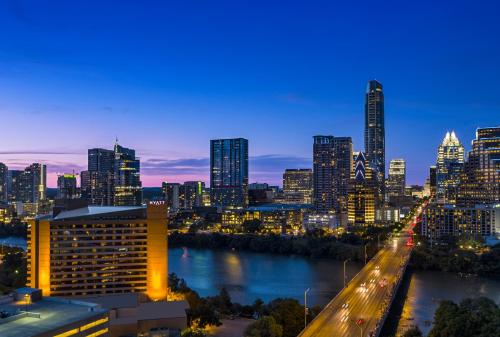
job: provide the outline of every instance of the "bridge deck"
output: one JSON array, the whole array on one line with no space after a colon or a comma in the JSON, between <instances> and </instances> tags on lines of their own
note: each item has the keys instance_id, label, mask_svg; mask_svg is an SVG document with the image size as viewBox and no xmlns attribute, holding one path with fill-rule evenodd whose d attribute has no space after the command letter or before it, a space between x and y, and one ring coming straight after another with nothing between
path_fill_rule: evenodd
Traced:
<instances>
[{"instance_id":1,"label":"bridge deck","mask_svg":"<svg viewBox=\"0 0 500 337\"><path fill-rule=\"evenodd\" d=\"M411 250L406 244L409 234L402 234L398 237L393 238L391 242L381 249L349 283L299 335L299 337L307 337L311 336L318 337L369 336L375 332L393 294L393 290L403 270L402 265L407 263ZM347 308L342 307L347 303ZM365 283L365 288L361 285Z\"/></svg>"}]
</instances>

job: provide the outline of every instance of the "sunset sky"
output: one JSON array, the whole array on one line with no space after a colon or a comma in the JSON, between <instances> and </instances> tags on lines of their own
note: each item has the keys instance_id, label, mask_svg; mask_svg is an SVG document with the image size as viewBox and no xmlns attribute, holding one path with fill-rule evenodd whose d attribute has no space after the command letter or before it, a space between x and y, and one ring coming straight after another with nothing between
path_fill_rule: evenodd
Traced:
<instances>
[{"instance_id":1,"label":"sunset sky","mask_svg":"<svg viewBox=\"0 0 500 337\"><path fill-rule=\"evenodd\" d=\"M23 167L32 162L45 162L49 168L49 186L54 186L56 173L86 170L87 149L93 147L112 148L116 137L123 146L134 148L141 159L143 185L159 186L161 181L208 180L209 139L243 137L249 139L250 157L250 180L280 185L284 168L312 167L312 135L353 136L355 150L363 150L364 96L367 80L378 79L384 86L385 97L387 158L407 159L408 182L422 184L435 160L437 147L448 130L454 129L467 150L478 126L498 126L500 119L500 27L498 23L499 1L441 1L337 1L267 1L94 1L0 2L0 160L13 169Z\"/></svg>"}]
</instances>

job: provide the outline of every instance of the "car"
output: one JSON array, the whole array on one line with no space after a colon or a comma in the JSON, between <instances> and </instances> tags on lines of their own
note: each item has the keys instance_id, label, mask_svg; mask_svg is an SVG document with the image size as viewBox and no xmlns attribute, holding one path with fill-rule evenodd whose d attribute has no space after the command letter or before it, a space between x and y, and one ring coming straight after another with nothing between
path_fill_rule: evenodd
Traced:
<instances>
[{"instance_id":1,"label":"car","mask_svg":"<svg viewBox=\"0 0 500 337\"><path fill-rule=\"evenodd\" d=\"M370 284L376 283L375 282L375 278L373 278L370 280Z\"/></svg>"},{"instance_id":2,"label":"car","mask_svg":"<svg viewBox=\"0 0 500 337\"><path fill-rule=\"evenodd\" d=\"M360 287L361 286L362 287L366 287L366 283L365 282L361 283Z\"/></svg>"},{"instance_id":3,"label":"car","mask_svg":"<svg viewBox=\"0 0 500 337\"><path fill-rule=\"evenodd\" d=\"M378 265L376 265L375 268L375 270L380 270L380 266Z\"/></svg>"},{"instance_id":4,"label":"car","mask_svg":"<svg viewBox=\"0 0 500 337\"><path fill-rule=\"evenodd\" d=\"M349 316L348 314L344 315L343 315L341 319L341 322L346 322L348 320Z\"/></svg>"},{"instance_id":5,"label":"car","mask_svg":"<svg viewBox=\"0 0 500 337\"><path fill-rule=\"evenodd\" d=\"M346 302L342 304L342 308L345 309L347 309L349 305L349 304L350 303Z\"/></svg>"}]
</instances>

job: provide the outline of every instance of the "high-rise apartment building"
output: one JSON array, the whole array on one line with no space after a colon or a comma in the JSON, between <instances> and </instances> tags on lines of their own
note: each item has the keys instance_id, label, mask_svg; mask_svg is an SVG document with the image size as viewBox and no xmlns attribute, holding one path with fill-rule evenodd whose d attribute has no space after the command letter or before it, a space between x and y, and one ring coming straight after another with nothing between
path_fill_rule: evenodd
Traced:
<instances>
[{"instance_id":1,"label":"high-rise apartment building","mask_svg":"<svg viewBox=\"0 0 500 337\"><path fill-rule=\"evenodd\" d=\"M405 195L406 177L406 163L404 159L393 159L390 161L388 178L386 181L386 198L395 197L400 197Z\"/></svg>"},{"instance_id":2,"label":"high-rise apartment building","mask_svg":"<svg viewBox=\"0 0 500 337\"><path fill-rule=\"evenodd\" d=\"M377 185L379 189L380 197L384 197L385 171L385 131L384 108L384 96L382 84L374 79L368 82L365 98L365 132L364 136L366 159L368 163L374 172L374 177L377 181Z\"/></svg>"},{"instance_id":3,"label":"high-rise apartment building","mask_svg":"<svg viewBox=\"0 0 500 337\"><path fill-rule=\"evenodd\" d=\"M91 206L73 209L59 210L50 215L38 217L30 222L27 246L28 286L42 289L44 295L65 297L116 294L135 292L144 294L152 300L167 299L167 223L166 204L161 201L154 201L145 206L123 206L107 207Z\"/></svg>"},{"instance_id":4,"label":"high-rise apartment building","mask_svg":"<svg viewBox=\"0 0 500 337\"><path fill-rule=\"evenodd\" d=\"M170 212L171 211L176 211L180 209L180 185L182 184L177 183L173 183L163 182L162 185L162 189L164 200Z\"/></svg>"},{"instance_id":5,"label":"high-rise apartment building","mask_svg":"<svg viewBox=\"0 0 500 337\"><path fill-rule=\"evenodd\" d=\"M334 155L333 136L325 136L319 135L313 137L314 141L313 146L313 198L315 210L320 213L327 213L333 211L334 203L334 180L333 176L334 166Z\"/></svg>"},{"instance_id":6,"label":"high-rise apartment building","mask_svg":"<svg viewBox=\"0 0 500 337\"><path fill-rule=\"evenodd\" d=\"M313 153L313 195L315 210L320 213L334 212L338 214L347 214L349 184L353 165L353 157L352 142L351 137L314 136Z\"/></svg>"},{"instance_id":7,"label":"high-rise apartment building","mask_svg":"<svg viewBox=\"0 0 500 337\"><path fill-rule=\"evenodd\" d=\"M1 163L0 164L0 203L7 203L8 199L8 194L7 190L8 182L8 168L5 164Z\"/></svg>"},{"instance_id":8,"label":"high-rise apartment building","mask_svg":"<svg viewBox=\"0 0 500 337\"><path fill-rule=\"evenodd\" d=\"M57 199L71 199L78 198L79 195L77 187L77 180L76 175L72 174L63 174L58 176L57 183Z\"/></svg>"},{"instance_id":9,"label":"high-rise apartment building","mask_svg":"<svg viewBox=\"0 0 500 337\"><path fill-rule=\"evenodd\" d=\"M476 139L473 140L472 147L465 164L463 173L460 178L460 184L458 190L458 199L457 203L462 206L466 206L470 207L480 204L493 204L500 203L500 127L491 127L487 128L479 128L476 132Z\"/></svg>"},{"instance_id":10,"label":"high-rise apartment building","mask_svg":"<svg viewBox=\"0 0 500 337\"><path fill-rule=\"evenodd\" d=\"M185 209L192 209L195 207L199 207L203 206L203 191L205 187L205 183L201 181L187 181L181 186L180 191L180 199L181 207Z\"/></svg>"},{"instance_id":11,"label":"high-rise apartment building","mask_svg":"<svg viewBox=\"0 0 500 337\"><path fill-rule=\"evenodd\" d=\"M142 184L140 178L140 162L135 155L135 150L123 147L116 143L114 149L114 204L118 206L123 206L142 205Z\"/></svg>"},{"instance_id":12,"label":"high-rise apartment building","mask_svg":"<svg viewBox=\"0 0 500 337\"><path fill-rule=\"evenodd\" d=\"M348 201L348 220L349 224L366 226L375 222L377 192L378 188L376 184L377 182L372 168L367 164L367 160L363 152L359 152L354 163L354 170L349 188Z\"/></svg>"},{"instance_id":13,"label":"high-rise apartment building","mask_svg":"<svg viewBox=\"0 0 500 337\"><path fill-rule=\"evenodd\" d=\"M25 203L31 203L35 204L46 199L46 167L44 164L34 163L27 167L22 171L18 170L8 171L8 182L7 187L10 200Z\"/></svg>"},{"instance_id":14,"label":"high-rise apartment building","mask_svg":"<svg viewBox=\"0 0 500 337\"><path fill-rule=\"evenodd\" d=\"M283 185L284 199L286 203L301 204L312 204L312 188L313 174L311 169L286 169L283 175Z\"/></svg>"},{"instance_id":15,"label":"high-rise apartment building","mask_svg":"<svg viewBox=\"0 0 500 337\"><path fill-rule=\"evenodd\" d=\"M442 142L438 148L437 162L436 165L436 195L438 203L447 203L454 204L456 200L457 191L459 184L464 162L464 148L456 136L454 131L450 132L447 132Z\"/></svg>"},{"instance_id":16,"label":"high-rise apartment building","mask_svg":"<svg viewBox=\"0 0 500 337\"><path fill-rule=\"evenodd\" d=\"M211 202L213 206L235 208L246 207L248 204L248 139L237 138L235 139L223 139L211 140L210 147L210 176Z\"/></svg>"}]
</instances>

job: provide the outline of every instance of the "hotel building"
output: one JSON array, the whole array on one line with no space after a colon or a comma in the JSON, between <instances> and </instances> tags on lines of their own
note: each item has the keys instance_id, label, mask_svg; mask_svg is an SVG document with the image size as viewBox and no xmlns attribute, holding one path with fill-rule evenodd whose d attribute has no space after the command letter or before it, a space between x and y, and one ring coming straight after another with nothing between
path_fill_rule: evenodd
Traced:
<instances>
[{"instance_id":1,"label":"hotel building","mask_svg":"<svg viewBox=\"0 0 500 337\"><path fill-rule=\"evenodd\" d=\"M44 296L61 296L65 297L119 294L132 292L141 294L151 300L162 300L167 298L167 209L164 202L153 202L145 206L97 207L99 206L55 208L53 214L35 218L29 222L27 251L28 277L27 283L30 287L42 289Z\"/></svg>"}]
</instances>

